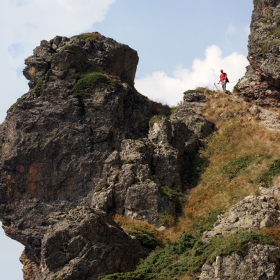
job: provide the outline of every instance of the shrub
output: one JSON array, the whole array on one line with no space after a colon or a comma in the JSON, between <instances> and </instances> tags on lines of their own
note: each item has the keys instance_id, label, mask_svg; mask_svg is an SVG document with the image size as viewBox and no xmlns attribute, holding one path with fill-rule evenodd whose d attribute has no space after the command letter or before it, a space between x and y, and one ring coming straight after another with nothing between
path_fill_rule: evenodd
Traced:
<instances>
[{"instance_id":1,"label":"shrub","mask_svg":"<svg viewBox=\"0 0 280 280\"><path fill-rule=\"evenodd\" d=\"M101 279L105 280L152 279L158 280L165 279L178 279L188 272L191 276L199 272L203 264L206 262L210 263L214 261L217 256L228 255L235 253L244 256L247 250L249 242L261 244L274 244L274 241L266 234L254 232L242 232L233 234L228 236L221 236L213 238L208 243L204 243L199 239L190 234L183 232L179 237L178 241L170 243L163 249L152 252L146 259L141 261L134 272L124 273L118 273L111 275L107 275Z\"/></svg>"},{"instance_id":2,"label":"shrub","mask_svg":"<svg viewBox=\"0 0 280 280\"><path fill-rule=\"evenodd\" d=\"M104 74L100 72L95 71L91 71L80 75L80 76L78 80L70 92L71 92L72 96L76 98L78 97L82 97L91 92L97 86L102 83L108 83L108 80Z\"/></svg>"},{"instance_id":3,"label":"shrub","mask_svg":"<svg viewBox=\"0 0 280 280\"><path fill-rule=\"evenodd\" d=\"M181 102L178 102L176 106L172 106L170 112L170 116L174 115L177 110L179 107L180 106L183 104L183 101L179 101Z\"/></svg>"},{"instance_id":4,"label":"shrub","mask_svg":"<svg viewBox=\"0 0 280 280\"><path fill-rule=\"evenodd\" d=\"M264 187L271 187L272 185L273 179L275 176L280 174L280 158L279 158L275 160L274 161L269 167L268 170L263 173L257 180L257 183Z\"/></svg>"},{"instance_id":5,"label":"shrub","mask_svg":"<svg viewBox=\"0 0 280 280\"><path fill-rule=\"evenodd\" d=\"M240 93L239 87L238 89L241 79L240 78L233 88L233 92Z\"/></svg>"},{"instance_id":6,"label":"shrub","mask_svg":"<svg viewBox=\"0 0 280 280\"><path fill-rule=\"evenodd\" d=\"M139 226L131 225L130 225L125 228L125 231L131 235L136 237L140 242L142 246L152 249L154 249L157 247L163 247L163 245L158 238L157 239L153 231L143 228Z\"/></svg>"},{"instance_id":7,"label":"shrub","mask_svg":"<svg viewBox=\"0 0 280 280\"><path fill-rule=\"evenodd\" d=\"M100 191L104 188L107 188L109 185L106 179L105 179L100 182L102 183L98 183L100 184L95 188L95 192L99 192Z\"/></svg>"},{"instance_id":8,"label":"shrub","mask_svg":"<svg viewBox=\"0 0 280 280\"><path fill-rule=\"evenodd\" d=\"M43 75L38 79L34 88L33 91L38 98L40 95L41 88L44 81L48 81L50 73L51 73L51 72L50 68L46 73L46 74Z\"/></svg>"},{"instance_id":9,"label":"shrub","mask_svg":"<svg viewBox=\"0 0 280 280\"><path fill-rule=\"evenodd\" d=\"M233 179L234 178L243 170L250 165L254 158L255 157L249 156L243 156L245 157L238 158L231 161L226 165L221 168L221 172L226 175L229 179Z\"/></svg>"},{"instance_id":10,"label":"shrub","mask_svg":"<svg viewBox=\"0 0 280 280\"><path fill-rule=\"evenodd\" d=\"M216 223L218 215L225 213L223 209L217 209L208 212L204 215L203 216L195 217L193 220L191 232L194 236L199 237L206 231L208 231L212 230L214 224Z\"/></svg>"},{"instance_id":11,"label":"shrub","mask_svg":"<svg viewBox=\"0 0 280 280\"><path fill-rule=\"evenodd\" d=\"M37 81L37 82L33 90L33 91L37 97L40 96L40 93L42 85L44 80L44 76L41 76Z\"/></svg>"},{"instance_id":12,"label":"shrub","mask_svg":"<svg viewBox=\"0 0 280 280\"><path fill-rule=\"evenodd\" d=\"M163 214L165 215L161 215L159 218L159 222L164 225L170 227L175 225L176 224L176 220L174 216L169 214Z\"/></svg>"},{"instance_id":13,"label":"shrub","mask_svg":"<svg viewBox=\"0 0 280 280\"><path fill-rule=\"evenodd\" d=\"M161 115L154 115L149 121L149 127L151 127L156 123L160 122L160 120L165 116Z\"/></svg>"},{"instance_id":14,"label":"shrub","mask_svg":"<svg viewBox=\"0 0 280 280\"><path fill-rule=\"evenodd\" d=\"M85 43L86 43L91 40L93 39L93 40L99 37L100 35L99 33L95 32L91 33L84 33L71 37L73 38L77 37L85 41Z\"/></svg>"}]
</instances>

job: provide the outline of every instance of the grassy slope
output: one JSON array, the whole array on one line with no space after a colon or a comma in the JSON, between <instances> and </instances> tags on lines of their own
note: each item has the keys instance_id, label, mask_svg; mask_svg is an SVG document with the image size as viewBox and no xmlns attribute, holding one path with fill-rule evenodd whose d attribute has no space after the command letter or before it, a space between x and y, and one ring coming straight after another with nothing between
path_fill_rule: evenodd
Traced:
<instances>
[{"instance_id":1,"label":"grassy slope","mask_svg":"<svg viewBox=\"0 0 280 280\"><path fill-rule=\"evenodd\" d=\"M278 181L278 173L280 176L280 148L279 144L280 132L270 131L257 123L257 116L252 116L244 104L233 99L220 92L214 92L207 90L208 102L203 113L205 117L215 123L217 130L208 140L206 147L200 151L193 169L193 175L192 181L193 187L178 223L173 227L168 229L163 235L157 236L163 244L168 240L166 248L156 250L144 261L138 267L135 272L108 276L103 279L195 279L202 264L207 260L212 260L217 255L232 252L232 244L241 255L249 240L262 243L270 243L275 242L280 246L280 228L267 229L263 231L266 235L259 233L246 233L228 238L219 237L218 241L212 241L212 245L205 245L200 239L203 231L211 229L213 224L216 220L217 214L227 211L231 206L249 195L257 194L260 186L271 186ZM242 241L239 247L235 244ZM273 238L272 242L269 236Z\"/></svg>"}]
</instances>

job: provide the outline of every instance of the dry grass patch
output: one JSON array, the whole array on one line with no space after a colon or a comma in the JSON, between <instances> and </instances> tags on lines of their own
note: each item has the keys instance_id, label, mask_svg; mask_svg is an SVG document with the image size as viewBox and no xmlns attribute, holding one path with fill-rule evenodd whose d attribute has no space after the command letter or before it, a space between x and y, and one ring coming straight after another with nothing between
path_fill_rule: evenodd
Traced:
<instances>
[{"instance_id":1,"label":"dry grass patch","mask_svg":"<svg viewBox=\"0 0 280 280\"><path fill-rule=\"evenodd\" d=\"M280 137L280 133L268 130L253 119L248 111L247 107L243 103L236 101L221 93L214 93L209 96L209 100L204 110L203 115L208 119L215 123L217 130L208 140L206 147L200 151L194 164L193 169L194 176L191 182L194 187L191 191L183 210L183 214L176 226L169 231L170 240L175 240L183 229L188 232L192 231L195 224L192 222L198 217L202 217L211 211L219 209L227 210L234 204L238 202L247 196L257 194L258 190L261 185L260 180L268 171L273 164L280 156L280 148L279 144Z\"/></svg>"}]
</instances>

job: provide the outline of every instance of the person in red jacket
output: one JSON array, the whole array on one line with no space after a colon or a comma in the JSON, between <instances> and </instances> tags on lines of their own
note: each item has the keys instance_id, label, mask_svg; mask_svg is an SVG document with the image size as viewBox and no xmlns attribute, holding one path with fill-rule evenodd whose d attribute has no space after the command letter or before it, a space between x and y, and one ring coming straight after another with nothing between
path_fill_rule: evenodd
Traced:
<instances>
[{"instance_id":1,"label":"person in red jacket","mask_svg":"<svg viewBox=\"0 0 280 280\"><path fill-rule=\"evenodd\" d=\"M222 68L220 71L221 72L220 77L219 83L221 83L223 91L226 92L226 80L227 74L223 72Z\"/></svg>"}]
</instances>

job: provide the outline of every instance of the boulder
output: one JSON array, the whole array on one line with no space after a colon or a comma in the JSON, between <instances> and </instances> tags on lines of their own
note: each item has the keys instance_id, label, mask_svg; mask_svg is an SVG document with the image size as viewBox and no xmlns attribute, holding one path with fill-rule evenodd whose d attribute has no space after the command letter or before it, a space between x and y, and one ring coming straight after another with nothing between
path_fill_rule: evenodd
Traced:
<instances>
[{"instance_id":1,"label":"boulder","mask_svg":"<svg viewBox=\"0 0 280 280\"><path fill-rule=\"evenodd\" d=\"M270 280L276 280L280 279L279 271L280 263L280 250L278 247L270 245L253 244L249 244L247 252L245 256L241 256L237 254L216 257L215 262L208 264L203 264L202 271L199 277L200 280L229 280L233 279L240 280L246 280L250 279L259 280L265 279Z\"/></svg>"}]
</instances>

